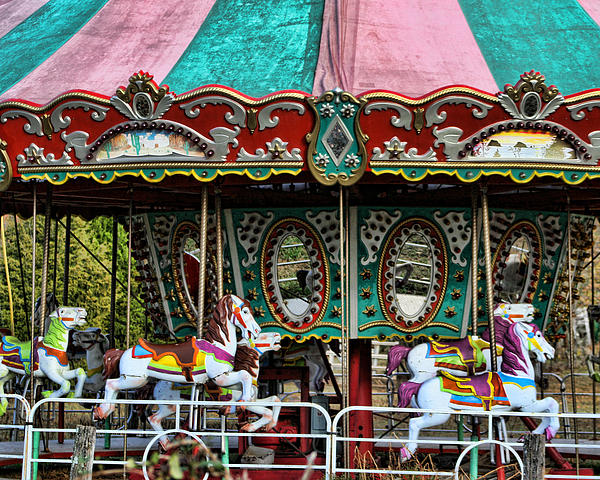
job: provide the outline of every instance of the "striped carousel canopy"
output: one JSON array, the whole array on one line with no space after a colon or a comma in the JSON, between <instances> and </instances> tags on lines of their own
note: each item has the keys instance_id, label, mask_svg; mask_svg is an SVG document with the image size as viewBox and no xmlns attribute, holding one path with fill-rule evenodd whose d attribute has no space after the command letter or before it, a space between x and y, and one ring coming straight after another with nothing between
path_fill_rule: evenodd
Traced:
<instances>
[{"instance_id":1,"label":"striped carousel canopy","mask_svg":"<svg viewBox=\"0 0 600 480\"><path fill-rule=\"evenodd\" d=\"M18 98L42 104L73 88L111 95L135 71L149 71L158 84L167 84L176 95L207 84L223 84L251 96L260 97L276 91L294 89L318 95L336 86L355 94L373 89L393 91L416 98L443 86L461 84L489 92L501 91L506 83L514 84L524 71L539 70L564 96L600 86L600 57L596 54L600 43L600 3L595 0L559 0L498 2L494 0L413 0L395 1L373 0L282 0L270 2L255 0L164 0L155 3L142 0L0 0L0 101Z\"/></svg>"}]
</instances>

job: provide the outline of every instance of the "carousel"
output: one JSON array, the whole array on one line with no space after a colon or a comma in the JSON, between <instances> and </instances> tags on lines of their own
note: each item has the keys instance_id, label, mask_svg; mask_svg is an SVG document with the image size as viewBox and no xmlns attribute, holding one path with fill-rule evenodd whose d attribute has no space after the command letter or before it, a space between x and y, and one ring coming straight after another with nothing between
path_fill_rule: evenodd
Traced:
<instances>
[{"instance_id":1,"label":"carousel","mask_svg":"<svg viewBox=\"0 0 600 480\"><path fill-rule=\"evenodd\" d=\"M246 2L200 2L177 22L165 20L178 1L150 7L112 0L87 2L67 10L59 1L25 5L0 4L0 44L7 53L0 61L0 199L3 214L44 220L43 239L33 238L29 339L17 337L9 321L0 346L0 423L10 434L0 447L2 464L23 461L23 478L36 478L47 463L74 463L84 426L93 425L90 470L111 465L135 478L152 478L149 459L154 451L170 452L181 435L206 447L229 475L241 468L261 477L285 474L300 478L309 462L312 478L362 474L428 474L470 479L532 477L533 457L546 459L552 478L592 478L597 457L595 325L598 318L592 289L587 337L576 337L575 302L593 265L594 224L600 201L600 79L533 58L515 57L508 76L498 52L477 47L493 39L485 27L494 15L476 15L474 1L437 15L422 6L392 7L389 18L333 1L269 6L258 12ZM130 336L130 299L123 315L127 332L123 343L116 344L114 299L109 332L98 330L82 305L69 305L69 293L52 291L49 268L52 225L66 230L65 274L68 278L71 217L109 217L127 232L127 293L137 281L151 339ZM600 41L600 10L591 2L570 2L574 18L541 12L530 28L554 28L562 45L577 45L577 58L594 59L576 39L590 30ZM420 42L420 32L408 26L403 45L396 45L391 26L412 21L429 29L433 44L441 45L453 35L460 51L442 58ZM149 43L152 19L163 25L154 44L164 43L164 58L137 57L135 48L115 50L108 45ZM20 31L50 20L58 25L53 48L43 34L24 50ZM588 353L591 379L577 371L577 351ZM496 20L503 39L518 35L514 25ZM110 69L94 74L92 52ZM232 34L215 46L215 35L225 27ZM558 349L567 352L565 364L552 363ZM88 368L72 365L77 350ZM547 378L559 379L560 392L548 384ZM63 64L68 75L49 75ZM580 72L600 72L587 64ZM111 291L118 289L113 268ZM113 234L113 256L120 238ZM388 358L379 374L379 357ZM119 13L126 3L131 16Z\"/></svg>"}]
</instances>

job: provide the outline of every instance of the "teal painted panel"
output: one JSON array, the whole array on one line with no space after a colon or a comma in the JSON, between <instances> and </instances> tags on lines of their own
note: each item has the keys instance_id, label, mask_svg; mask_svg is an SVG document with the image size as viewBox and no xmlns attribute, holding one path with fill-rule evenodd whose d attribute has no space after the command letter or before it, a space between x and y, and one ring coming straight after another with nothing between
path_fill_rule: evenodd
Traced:
<instances>
[{"instance_id":1,"label":"teal painted panel","mask_svg":"<svg viewBox=\"0 0 600 480\"><path fill-rule=\"evenodd\" d=\"M311 92L319 50L324 0L284 0L277 2L265 2L257 0L217 0L195 37L177 63L164 80L176 93L182 93L206 84L220 84L229 86L251 96L259 97L278 90L293 89Z\"/></svg>"},{"instance_id":2,"label":"teal painted panel","mask_svg":"<svg viewBox=\"0 0 600 480\"><path fill-rule=\"evenodd\" d=\"M358 334L360 338L386 338L401 337L410 341L422 336L433 337L460 338L465 311L468 319L470 300L469 277L471 265L471 219L470 210L439 208L393 208L359 207L357 220L358 244L356 270L353 274L357 280L356 292L357 306ZM408 271L402 267L409 263L414 266Z\"/></svg>"},{"instance_id":3,"label":"teal painted panel","mask_svg":"<svg viewBox=\"0 0 600 480\"><path fill-rule=\"evenodd\" d=\"M548 84L555 84L563 95L575 93L597 86L600 82L600 57L597 52L600 41L600 28L588 15L576 0L548 0L540 4L525 0L499 3L494 0L459 0L460 5L478 44L498 85L499 90L503 90L506 83L513 85L519 80L521 74L533 69L545 75Z\"/></svg>"},{"instance_id":4,"label":"teal painted panel","mask_svg":"<svg viewBox=\"0 0 600 480\"><path fill-rule=\"evenodd\" d=\"M51 0L0 39L0 93L4 92L36 68L55 52L92 18L104 5L108 0L90 0L75 2L68 0ZM62 71L55 74L61 75Z\"/></svg>"},{"instance_id":5,"label":"teal painted panel","mask_svg":"<svg viewBox=\"0 0 600 480\"><path fill-rule=\"evenodd\" d=\"M235 293L249 301L259 324L266 331L277 331L283 336L299 341L314 337L327 341L340 337L341 309L342 305L339 257L339 220L336 208L317 208L311 209L231 209L231 223L228 227L228 237L233 265Z\"/></svg>"}]
</instances>

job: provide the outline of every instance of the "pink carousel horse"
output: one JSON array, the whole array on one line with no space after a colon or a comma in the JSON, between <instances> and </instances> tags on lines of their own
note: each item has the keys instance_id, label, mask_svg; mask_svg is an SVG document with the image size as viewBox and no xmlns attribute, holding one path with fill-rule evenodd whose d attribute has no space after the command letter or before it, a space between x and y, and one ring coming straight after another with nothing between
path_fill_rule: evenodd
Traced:
<instances>
[{"instance_id":1,"label":"pink carousel horse","mask_svg":"<svg viewBox=\"0 0 600 480\"><path fill-rule=\"evenodd\" d=\"M469 336L459 340L431 342L409 347L402 345L397 345L391 348L388 354L388 361L387 374L391 375L404 359L412 378L400 385L398 392L400 408L409 406L411 398L424 382L437 376L439 371L446 371L456 376L463 377L488 371L490 363L489 333L487 329L481 337ZM504 342L504 334L510 326L517 322L533 321L534 307L530 304L517 304L501 303L496 306L494 313L496 332L498 358L501 362L502 349Z\"/></svg>"},{"instance_id":2,"label":"pink carousel horse","mask_svg":"<svg viewBox=\"0 0 600 480\"><path fill-rule=\"evenodd\" d=\"M475 413L483 411L498 410L502 411L517 410L529 412L545 412L558 414L560 405L550 396L538 401L534 378L536 374L528 353L534 353L540 362L545 362L547 358L553 358L554 351L535 324L517 322L508 327L504 337L504 345L500 372L487 372L476 376L458 377L443 371L439 377L431 378L422 383L414 394L414 407L436 411L453 410L468 410ZM429 413L424 415L412 418L409 422L409 442L401 450L403 460L410 458L417 448L417 442L420 430L445 423L450 417L451 413ZM531 433L538 434L545 433L548 440L554 437L559 428L558 416L543 417L541 424Z\"/></svg>"},{"instance_id":3,"label":"pink carousel horse","mask_svg":"<svg viewBox=\"0 0 600 480\"><path fill-rule=\"evenodd\" d=\"M242 394L239 401L250 401L252 397L252 377L248 372L234 370L234 360L237 347L236 328L241 329L242 337L250 341L257 338L261 330L254 318L249 303L234 295L227 295L219 300L211 319L206 326L204 339L192 337L182 344L157 345L149 343L142 339L135 346L124 351L109 350L104 356L106 371L111 371L110 361L119 361L119 377L106 382L104 403L94 409L94 418L103 420L115 410L113 402L120 390L137 389L147 384L150 378L178 383L189 383L204 384L210 379L221 387L227 387L241 383Z\"/></svg>"}]
</instances>

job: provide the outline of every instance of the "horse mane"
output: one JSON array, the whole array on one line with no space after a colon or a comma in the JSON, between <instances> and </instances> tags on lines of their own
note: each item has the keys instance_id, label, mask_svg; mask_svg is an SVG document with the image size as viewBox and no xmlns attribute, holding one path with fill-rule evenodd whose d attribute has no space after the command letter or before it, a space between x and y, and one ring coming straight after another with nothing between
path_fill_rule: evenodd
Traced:
<instances>
[{"instance_id":1,"label":"horse mane","mask_svg":"<svg viewBox=\"0 0 600 480\"><path fill-rule=\"evenodd\" d=\"M256 378L258 374L259 362L259 353L253 348L249 347L245 345L238 345L236 351L234 363L234 369L238 371L243 370L247 371L254 378Z\"/></svg>"},{"instance_id":2,"label":"horse mane","mask_svg":"<svg viewBox=\"0 0 600 480\"><path fill-rule=\"evenodd\" d=\"M504 340L510 327L514 324L510 321L500 316L496 316L494 319L496 342L504 347ZM484 341L490 342L490 332L488 326L482 334L481 337Z\"/></svg>"},{"instance_id":3,"label":"horse mane","mask_svg":"<svg viewBox=\"0 0 600 480\"><path fill-rule=\"evenodd\" d=\"M505 334L512 339L511 340L503 343L503 350L501 371L508 374L518 376L518 371L528 372L525 366L526 362L522 352L520 339L514 330L515 330L518 324L514 322Z\"/></svg>"},{"instance_id":4,"label":"horse mane","mask_svg":"<svg viewBox=\"0 0 600 480\"><path fill-rule=\"evenodd\" d=\"M525 362L520 347L520 341L516 342L517 336L514 331L517 324L499 316L494 319L495 332L497 344L503 345L502 364L501 370L512 375L518 375L517 370L525 372L527 371L523 365ZM482 333L482 339L489 342L490 338L489 327Z\"/></svg>"},{"instance_id":5,"label":"horse mane","mask_svg":"<svg viewBox=\"0 0 600 480\"><path fill-rule=\"evenodd\" d=\"M207 322L204 332L204 340L213 343L217 342L222 344L226 343L221 334L223 333L227 341L229 341L229 333L227 328L227 324L229 317L232 312L232 308L231 307L232 301L229 295L228 295L221 298L218 302L215 309L214 308L212 319Z\"/></svg>"}]
</instances>

